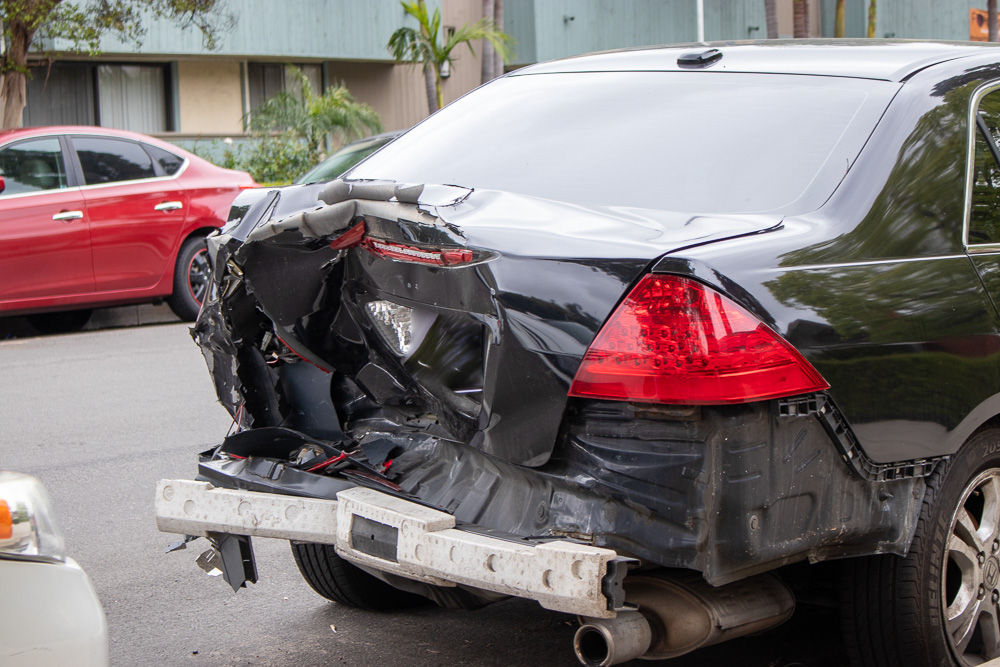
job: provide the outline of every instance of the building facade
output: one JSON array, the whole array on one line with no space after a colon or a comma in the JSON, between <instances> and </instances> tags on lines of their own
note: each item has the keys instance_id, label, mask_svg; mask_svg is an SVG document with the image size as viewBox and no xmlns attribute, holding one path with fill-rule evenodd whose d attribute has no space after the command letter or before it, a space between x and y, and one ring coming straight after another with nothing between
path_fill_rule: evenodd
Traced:
<instances>
[{"instance_id":1,"label":"building facade","mask_svg":"<svg viewBox=\"0 0 1000 667\"><path fill-rule=\"evenodd\" d=\"M143 132L183 143L197 139L233 137L243 134L245 116L269 96L297 85L290 68L297 67L309 80L315 92L343 82L359 100L370 104L378 111L387 130L407 128L428 115L422 71L416 66L394 63L385 47L393 31L402 25L415 25L396 0L287 0L278 4L269 0L229 0L230 9L238 19L234 30L220 35L218 50L205 51L198 31L183 30L166 21L148 21L148 33L140 46L105 37L98 58L69 53L67 43L59 40L37 41L23 122L27 126L62 124L100 125ZM479 85L481 61L463 46L443 88L447 102ZM455 26L481 18L481 2L434 2L428 6L442 9L444 27Z\"/></svg>"},{"instance_id":2,"label":"building facade","mask_svg":"<svg viewBox=\"0 0 1000 667\"><path fill-rule=\"evenodd\" d=\"M391 33L401 25L415 25L396 0L228 0L229 10L238 18L235 29L220 36L218 51L205 51L198 31L183 30L166 21L147 21L148 33L140 46L105 37L98 57L75 55L60 40L37 40L27 100L24 125L81 124L103 125L153 134L184 145L192 142L243 136L246 116L267 97L296 85L289 67L297 67L308 77L315 92L343 82L359 100L374 106L387 130L405 129L427 116L426 94L420 67L393 63L386 47ZM698 37L698 0L505 0L505 29L518 41L509 68L605 49L696 41ZM985 9L985 0L878 0L877 33L878 37L968 39L970 9ZM759 39L766 36L764 0L701 0L705 40ZM443 89L446 103L480 85L480 47L477 43L475 55L462 45ZM441 9L445 31L482 17L482 0L426 0L430 10ZM835 0L810 0L810 34L832 37ZM868 0L847 0L847 37L866 34ZM792 36L792 0L778 0L780 36Z\"/></svg>"}]
</instances>

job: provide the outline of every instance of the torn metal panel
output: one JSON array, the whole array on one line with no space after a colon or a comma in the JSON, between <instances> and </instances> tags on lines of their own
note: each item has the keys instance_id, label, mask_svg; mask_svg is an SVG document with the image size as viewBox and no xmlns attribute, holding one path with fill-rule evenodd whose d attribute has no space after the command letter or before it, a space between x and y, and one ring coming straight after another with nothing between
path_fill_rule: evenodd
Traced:
<instances>
[{"instance_id":1,"label":"torn metal panel","mask_svg":"<svg viewBox=\"0 0 1000 667\"><path fill-rule=\"evenodd\" d=\"M924 488L922 480L905 478L874 485L854 474L818 412L781 410L777 400L730 406L688 408L568 399L566 389L592 339L626 290L662 252L707 240L773 229L777 220L762 215L708 220L661 212L596 210L519 196L454 188L336 181L322 187L292 188L261 196L212 245L216 288L195 330L225 404L245 432L278 444L285 435L358 455L316 471L279 447L239 454L235 437L201 463L200 476L221 487L329 499L354 484L447 512L467 531L492 531L517 538L579 540L654 565L695 569L716 586L804 558L816 560L860 553L906 553ZM393 540L388 532L370 546L372 559Z\"/></svg>"}]
</instances>

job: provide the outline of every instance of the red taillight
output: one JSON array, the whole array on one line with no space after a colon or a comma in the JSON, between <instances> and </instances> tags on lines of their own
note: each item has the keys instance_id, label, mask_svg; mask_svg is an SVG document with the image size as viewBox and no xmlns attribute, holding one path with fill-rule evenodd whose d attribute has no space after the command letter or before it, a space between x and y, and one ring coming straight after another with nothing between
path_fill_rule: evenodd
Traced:
<instances>
[{"instance_id":1,"label":"red taillight","mask_svg":"<svg viewBox=\"0 0 1000 667\"><path fill-rule=\"evenodd\" d=\"M330 247L335 250L346 249L352 247L361 243L365 232L365 224L362 220L335 239L330 242Z\"/></svg>"},{"instance_id":2,"label":"red taillight","mask_svg":"<svg viewBox=\"0 0 1000 667\"><path fill-rule=\"evenodd\" d=\"M382 257L402 261L441 266L454 266L471 262L474 257L473 251L461 248L442 250L421 248L388 241L365 237L363 244L368 250Z\"/></svg>"},{"instance_id":3,"label":"red taillight","mask_svg":"<svg viewBox=\"0 0 1000 667\"><path fill-rule=\"evenodd\" d=\"M739 403L824 390L829 386L819 373L788 343L748 311L715 290L690 279L677 276L651 274L644 277L612 315L588 349L571 385L570 396L676 404L716 404Z\"/></svg>"}]
</instances>

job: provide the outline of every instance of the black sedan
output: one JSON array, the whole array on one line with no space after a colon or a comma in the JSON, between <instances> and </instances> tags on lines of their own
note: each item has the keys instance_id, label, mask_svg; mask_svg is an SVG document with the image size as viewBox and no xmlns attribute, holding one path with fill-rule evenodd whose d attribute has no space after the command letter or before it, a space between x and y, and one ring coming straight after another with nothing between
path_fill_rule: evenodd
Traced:
<instances>
[{"instance_id":1,"label":"black sedan","mask_svg":"<svg viewBox=\"0 0 1000 667\"><path fill-rule=\"evenodd\" d=\"M575 653L588 666L672 656L780 624L793 613L803 563L841 559L848 650L857 665L976 665L1000 655L1000 50L984 44L795 41L665 47L598 54L519 69L452 104L359 165L339 181L240 196L229 225L209 242L216 283L194 332L238 431L201 457L198 482L163 480L156 505L161 530L209 537L234 588L255 579L249 535L289 539L305 579L330 600L370 608L400 607L421 596L446 606L473 607L514 595L581 617Z\"/></svg>"}]
</instances>

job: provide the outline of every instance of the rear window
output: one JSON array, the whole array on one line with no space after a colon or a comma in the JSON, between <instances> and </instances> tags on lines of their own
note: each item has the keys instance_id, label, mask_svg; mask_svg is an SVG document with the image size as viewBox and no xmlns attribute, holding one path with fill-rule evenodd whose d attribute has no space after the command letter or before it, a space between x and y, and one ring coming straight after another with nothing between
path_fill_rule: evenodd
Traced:
<instances>
[{"instance_id":1,"label":"rear window","mask_svg":"<svg viewBox=\"0 0 1000 667\"><path fill-rule=\"evenodd\" d=\"M511 76L501 79L445 108L350 172L349 179L381 179L501 190L570 202L705 213L802 212L819 207L831 194L857 156L899 85L860 79L779 75L653 72L602 72Z\"/></svg>"},{"instance_id":2,"label":"rear window","mask_svg":"<svg viewBox=\"0 0 1000 667\"><path fill-rule=\"evenodd\" d=\"M354 147L348 146L342 149L295 181L296 183L307 184L322 182L335 179L348 169L361 161L389 142L392 138L385 138L361 143Z\"/></svg>"}]
</instances>

